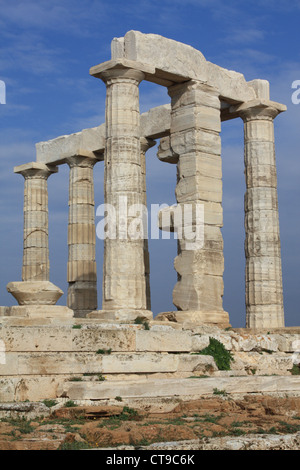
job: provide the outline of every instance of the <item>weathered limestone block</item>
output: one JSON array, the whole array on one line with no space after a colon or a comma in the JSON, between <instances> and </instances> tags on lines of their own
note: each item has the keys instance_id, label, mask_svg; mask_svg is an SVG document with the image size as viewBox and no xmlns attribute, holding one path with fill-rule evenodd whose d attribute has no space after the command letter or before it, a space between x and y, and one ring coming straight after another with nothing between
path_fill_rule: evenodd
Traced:
<instances>
[{"instance_id":1,"label":"weathered limestone block","mask_svg":"<svg viewBox=\"0 0 300 470\"><path fill-rule=\"evenodd\" d=\"M124 57L130 60L141 62L155 67L156 71L156 75L164 80L178 81L177 75L183 78L193 78L204 81L207 81L206 61L202 53L191 47L185 44L153 34L143 34L137 31L128 31L124 38Z\"/></svg>"},{"instance_id":2,"label":"weathered limestone block","mask_svg":"<svg viewBox=\"0 0 300 470\"><path fill-rule=\"evenodd\" d=\"M185 44L153 34L144 34L137 31L128 31L124 38L114 38L112 45L112 59L117 59L124 58L145 63L155 67L155 72L151 74L146 74L146 79L162 85L169 86L173 82L182 82L188 79L195 79L206 83L219 91L219 95L230 102L242 102L252 100L256 97L255 85L253 82L247 83L243 75L234 71L228 70L206 61L201 52Z\"/></svg>"},{"instance_id":3,"label":"weathered limestone block","mask_svg":"<svg viewBox=\"0 0 300 470\"><path fill-rule=\"evenodd\" d=\"M300 335L294 334L272 334L271 337L273 341L275 341L278 346L278 350L284 352L292 352L299 351L300 349Z\"/></svg>"},{"instance_id":4,"label":"weathered limestone block","mask_svg":"<svg viewBox=\"0 0 300 470\"><path fill-rule=\"evenodd\" d=\"M62 384L69 376L48 376L44 376L36 377L38 376L15 377L0 377L0 402L24 401L28 400L33 401L40 401L44 399L55 398L57 397L57 392L58 386Z\"/></svg>"},{"instance_id":5,"label":"weathered limestone block","mask_svg":"<svg viewBox=\"0 0 300 470\"><path fill-rule=\"evenodd\" d=\"M44 353L18 353L10 352L6 354L6 364L0 365L0 374L5 376L14 375L49 375L89 373L97 372L101 373L102 369L101 356L97 355L94 353L77 353L61 352L60 354L48 352Z\"/></svg>"},{"instance_id":6,"label":"weathered limestone block","mask_svg":"<svg viewBox=\"0 0 300 470\"><path fill-rule=\"evenodd\" d=\"M175 153L171 147L171 141L170 136L165 136L167 137L163 137L160 139L160 143L158 148L157 157L158 157L160 161L175 164L177 164L179 159L179 155Z\"/></svg>"},{"instance_id":7,"label":"weathered limestone block","mask_svg":"<svg viewBox=\"0 0 300 470\"><path fill-rule=\"evenodd\" d=\"M6 323L12 325L17 324L21 321L23 321L25 326L33 324L39 325L43 323L47 324L53 321L60 321L66 319L70 319L74 316L74 311L65 306L56 305L34 304L36 305L31 304L27 305L21 305L8 307L6 314L7 316L5 319ZM18 317L15 323L13 317Z\"/></svg>"},{"instance_id":8,"label":"weathered limestone block","mask_svg":"<svg viewBox=\"0 0 300 470\"><path fill-rule=\"evenodd\" d=\"M246 352L251 351L255 351L260 352L264 351L277 352L279 349L277 341L274 340L273 336L259 335L251 336L253 335L235 335L232 341L233 350Z\"/></svg>"},{"instance_id":9,"label":"weathered limestone block","mask_svg":"<svg viewBox=\"0 0 300 470\"><path fill-rule=\"evenodd\" d=\"M72 329L72 351L98 351L99 349L106 350L110 350L117 352L128 352L136 350L136 331L128 328L122 328L114 329L109 325L106 327L102 324L79 329Z\"/></svg>"},{"instance_id":10,"label":"weathered limestone block","mask_svg":"<svg viewBox=\"0 0 300 470\"><path fill-rule=\"evenodd\" d=\"M51 325L39 326L10 326L4 325L0 327L0 340L5 344L5 351L24 352L95 352L99 350L112 350L116 352L120 351L127 352L136 350L136 330L128 328L124 325L100 324L76 325L70 324Z\"/></svg>"},{"instance_id":11,"label":"weathered limestone block","mask_svg":"<svg viewBox=\"0 0 300 470\"><path fill-rule=\"evenodd\" d=\"M210 344L209 335L205 335L195 334L192 336L192 346L191 351L194 352L198 352L204 349Z\"/></svg>"},{"instance_id":12,"label":"weathered limestone block","mask_svg":"<svg viewBox=\"0 0 300 470\"><path fill-rule=\"evenodd\" d=\"M212 356L200 355L196 355L198 354L192 355L182 354L178 356L179 360L177 372L188 372L196 374L194 375L208 374L212 373L218 370L215 362Z\"/></svg>"},{"instance_id":13,"label":"weathered limestone block","mask_svg":"<svg viewBox=\"0 0 300 470\"><path fill-rule=\"evenodd\" d=\"M71 331L74 331L70 327L66 328L61 326L53 327L18 327L0 326L0 339L4 342L6 351L23 352L38 351L72 351L72 336Z\"/></svg>"},{"instance_id":14,"label":"weathered limestone block","mask_svg":"<svg viewBox=\"0 0 300 470\"><path fill-rule=\"evenodd\" d=\"M120 354L102 355L102 372L107 374L124 373L145 373L168 372L176 372L178 365L178 359L177 355L153 353L141 353L127 354L124 353Z\"/></svg>"},{"instance_id":15,"label":"weathered limestone block","mask_svg":"<svg viewBox=\"0 0 300 470\"><path fill-rule=\"evenodd\" d=\"M150 331L142 330L136 330L136 351L146 351L177 352L187 352L191 351L192 343L191 335L187 332L174 330L172 329L166 329L169 327L159 327L162 328L166 328L159 331L156 331L152 329Z\"/></svg>"},{"instance_id":16,"label":"weathered limestone block","mask_svg":"<svg viewBox=\"0 0 300 470\"><path fill-rule=\"evenodd\" d=\"M26 281L22 282L12 282L7 285L8 292L12 294L17 300L19 305L55 305L59 298L63 295L63 291L49 281Z\"/></svg>"},{"instance_id":17,"label":"weathered limestone block","mask_svg":"<svg viewBox=\"0 0 300 470\"><path fill-rule=\"evenodd\" d=\"M234 360L231 364L231 368L234 372L234 370L246 369L253 374L259 374L266 373L270 375L272 374L283 375L290 375L290 371L293 366L293 361L291 355L287 355L283 353L264 354L260 354L256 352L234 352Z\"/></svg>"}]
</instances>

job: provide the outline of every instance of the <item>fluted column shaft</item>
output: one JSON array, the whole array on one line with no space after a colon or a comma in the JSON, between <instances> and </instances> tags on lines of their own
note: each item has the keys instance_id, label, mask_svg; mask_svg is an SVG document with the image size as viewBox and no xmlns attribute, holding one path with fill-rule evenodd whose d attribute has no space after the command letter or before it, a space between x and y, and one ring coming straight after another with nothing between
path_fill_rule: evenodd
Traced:
<instances>
[{"instance_id":1,"label":"fluted column shaft","mask_svg":"<svg viewBox=\"0 0 300 470\"><path fill-rule=\"evenodd\" d=\"M262 105L250 104L240 111L240 115L244 121L245 161L246 192L245 197L245 229L246 233L245 244L246 266L246 327L261 328L280 327L284 326L284 317L281 258L276 168L274 138L274 127L273 120L280 111L270 103Z\"/></svg>"},{"instance_id":2,"label":"fluted column shaft","mask_svg":"<svg viewBox=\"0 0 300 470\"><path fill-rule=\"evenodd\" d=\"M117 217L117 235L115 239L109 237L105 238L103 284L103 310L116 310L120 309L147 310L147 301L144 255L144 239L131 237L128 230L133 218L129 216L130 207L135 204L143 205L143 186L141 164L139 94L139 83L144 78L144 74L137 70L120 68L104 71L101 76L107 86L106 111L106 139L105 162L105 203L113 206Z\"/></svg>"},{"instance_id":3,"label":"fluted column shaft","mask_svg":"<svg viewBox=\"0 0 300 470\"><path fill-rule=\"evenodd\" d=\"M68 262L67 279L69 284L68 293L68 307L74 310L75 317L82 317L92 311L97 309L97 278L95 246L96 245L94 199L94 188L93 169L97 159L92 156L76 155L67 159L67 162L70 168L69 179L69 212L68 235Z\"/></svg>"},{"instance_id":4,"label":"fluted column shaft","mask_svg":"<svg viewBox=\"0 0 300 470\"><path fill-rule=\"evenodd\" d=\"M49 251L48 228L48 196L47 179L53 173L57 172L57 168L51 168L43 164L35 163L21 166L19 170L15 171L23 176L25 181L24 192L24 221L23 256L22 281L49 281Z\"/></svg>"},{"instance_id":5,"label":"fluted column shaft","mask_svg":"<svg viewBox=\"0 0 300 470\"><path fill-rule=\"evenodd\" d=\"M169 94L171 98L171 148L178 156L176 196L178 204L182 207L186 205L202 207L204 211L203 228L203 243L188 244L184 236L178 243L178 255L175 261L175 268L178 274L178 281L173 292L173 303L178 309L186 312L188 319L190 311L196 311L194 317L203 323L228 323L228 314L223 311L222 299L223 295L223 274L224 268L223 243L221 228L223 223L222 200L222 170L220 132L221 128L220 109L220 100L216 90L197 81L191 81L179 85L175 85L169 88ZM200 218L194 215L192 225L196 231L197 224L201 224Z\"/></svg>"}]
</instances>

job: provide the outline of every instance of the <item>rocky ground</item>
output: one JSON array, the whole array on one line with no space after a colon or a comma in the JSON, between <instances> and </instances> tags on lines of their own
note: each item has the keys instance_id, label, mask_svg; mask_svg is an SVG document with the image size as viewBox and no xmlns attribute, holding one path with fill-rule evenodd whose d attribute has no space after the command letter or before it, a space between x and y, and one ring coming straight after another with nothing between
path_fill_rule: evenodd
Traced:
<instances>
[{"instance_id":1,"label":"rocky ground","mask_svg":"<svg viewBox=\"0 0 300 470\"><path fill-rule=\"evenodd\" d=\"M216 396L187 402L182 402L175 406L171 412L152 413L126 406L120 401L117 406L74 406L73 402L68 402L62 407L51 401L40 404L38 413L25 413L11 412L0 419L0 450L70 450L114 448L133 449L148 448L165 449L258 449L300 449L300 397L277 398L269 396L250 395L236 401L225 395ZM30 403L24 403L21 407L30 411Z\"/></svg>"}]
</instances>

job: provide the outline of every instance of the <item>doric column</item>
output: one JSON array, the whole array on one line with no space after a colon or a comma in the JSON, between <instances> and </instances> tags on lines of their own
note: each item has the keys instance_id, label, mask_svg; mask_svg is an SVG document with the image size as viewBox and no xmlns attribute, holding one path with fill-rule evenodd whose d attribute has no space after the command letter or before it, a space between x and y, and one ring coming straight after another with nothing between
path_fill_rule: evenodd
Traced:
<instances>
[{"instance_id":1,"label":"doric column","mask_svg":"<svg viewBox=\"0 0 300 470\"><path fill-rule=\"evenodd\" d=\"M246 266L246 326L254 328L284 327L284 319L281 255L279 225L276 166L274 140L274 127L273 120L278 114L286 109L284 105L270 101L258 99L252 102L246 103L238 107L237 110L244 123L245 161L246 192L245 197L245 229L246 233L245 244Z\"/></svg>"},{"instance_id":2,"label":"doric column","mask_svg":"<svg viewBox=\"0 0 300 470\"><path fill-rule=\"evenodd\" d=\"M88 155L75 155L66 159L70 168L69 181L69 213L68 236L68 262L67 279L69 284L68 293L68 307L74 310L74 317L84 317L90 312L97 309L97 275L95 253L96 237L95 232L94 189L93 169L96 162L98 161L93 154Z\"/></svg>"},{"instance_id":3,"label":"doric column","mask_svg":"<svg viewBox=\"0 0 300 470\"><path fill-rule=\"evenodd\" d=\"M177 318L198 323L212 323L220 325L228 325L229 320L228 315L223 309L222 301L223 293L223 274L224 268L223 243L221 228L223 223L222 202L222 182L221 145L219 133L221 129L220 110L220 100L216 90L197 81L191 81L168 88L171 99L171 151L179 156L178 164L176 194L177 201L183 215L188 210L193 208L193 215L192 222L184 222L184 230L178 241L178 255L175 260L175 268L178 274L178 281L173 292L173 304L182 312L177 314ZM191 234L188 230L189 238L185 234L185 230L193 228L195 239L191 243Z\"/></svg>"},{"instance_id":4,"label":"doric column","mask_svg":"<svg viewBox=\"0 0 300 470\"><path fill-rule=\"evenodd\" d=\"M49 176L58 171L56 167L50 167L41 163L33 162L15 168L15 173L21 174L24 178L25 182L24 193L24 217L23 258L22 281L49 281L49 253L48 230L48 194L47 181Z\"/></svg>"},{"instance_id":5,"label":"doric column","mask_svg":"<svg viewBox=\"0 0 300 470\"><path fill-rule=\"evenodd\" d=\"M15 307L10 307L10 315L15 316L22 316L40 318L54 317L69 318L73 317L73 311L65 307L55 305L58 299L63 295L63 291L49 281L49 256L48 233L48 195L47 180L50 175L59 171L56 167L48 166L42 163L34 162L14 168L14 172L22 175L25 179L24 202L24 243L22 277L22 282L12 282L7 285L7 289L16 299L19 305Z\"/></svg>"},{"instance_id":6,"label":"doric column","mask_svg":"<svg viewBox=\"0 0 300 470\"><path fill-rule=\"evenodd\" d=\"M157 143L153 140L142 137L140 141L141 149L141 162L142 184L142 188L143 192L142 203L146 209L147 205L146 182L146 152ZM148 238L144 238L144 262L145 268L146 288L147 310L151 310L151 300L150 277L150 260L148 244Z\"/></svg>"},{"instance_id":7,"label":"doric column","mask_svg":"<svg viewBox=\"0 0 300 470\"><path fill-rule=\"evenodd\" d=\"M139 70L123 67L119 65L110 68L109 63L94 75L104 81L107 89L106 106L106 129L105 170L105 203L113 207L116 215L117 226L116 237L107 236L104 242L103 297L102 312L106 317L131 321L137 317L143 315L148 318L153 316L147 309L147 295L144 256L144 237L130 231L130 227L134 220L134 216L130 214L133 205L143 207L143 184L141 164L139 94L139 84L144 77L144 73Z\"/></svg>"}]
</instances>

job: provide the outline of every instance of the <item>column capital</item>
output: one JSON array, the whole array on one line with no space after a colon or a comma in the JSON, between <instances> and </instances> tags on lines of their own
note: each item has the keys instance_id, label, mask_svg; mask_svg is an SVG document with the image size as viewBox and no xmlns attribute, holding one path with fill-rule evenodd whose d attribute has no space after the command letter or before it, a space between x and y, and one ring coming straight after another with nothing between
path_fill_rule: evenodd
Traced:
<instances>
[{"instance_id":1,"label":"column capital","mask_svg":"<svg viewBox=\"0 0 300 470\"><path fill-rule=\"evenodd\" d=\"M273 120L276 116L282 112L286 111L287 107L284 105L273 101L261 99L256 99L237 106L232 106L230 109L230 113L242 118L246 122L253 120Z\"/></svg>"},{"instance_id":2,"label":"column capital","mask_svg":"<svg viewBox=\"0 0 300 470\"><path fill-rule=\"evenodd\" d=\"M14 167L14 173L19 174L20 174L26 179L33 178L48 179L48 178L51 174L56 173L58 172L58 168L55 166L47 165L42 163L36 162L31 162L26 164Z\"/></svg>"},{"instance_id":3,"label":"column capital","mask_svg":"<svg viewBox=\"0 0 300 470\"><path fill-rule=\"evenodd\" d=\"M93 168L95 164L99 161L99 157L98 159L93 152L84 152L83 150L83 152L67 157L63 160L69 165L70 168L78 167L87 168Z\"/></svg>"},{"instance_id":4,"label":"column capital","mask_svg":"<svg viewBox=\"0 0 300 470\"><path fill-rule=\"evenodd\" d=\"M90 75L103 80L106 85L110 84L110 80L115 79L132 79L140 82L144 79L146 74L151 74L155 73L154 67L148 65L143 63L122 58L118 58L120 59L111 60L100 64L95 66L90 69Z\"/></svg>"}]
</instances>

